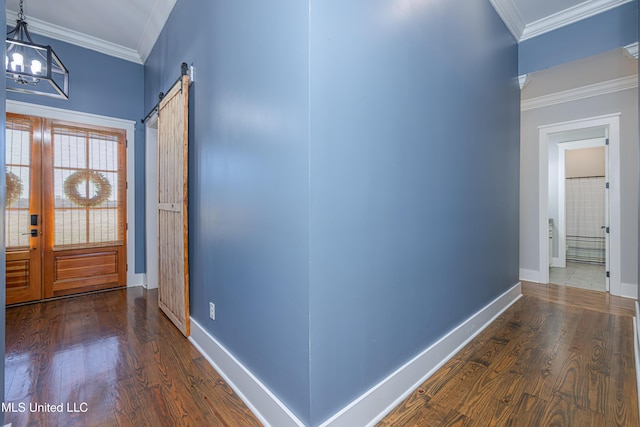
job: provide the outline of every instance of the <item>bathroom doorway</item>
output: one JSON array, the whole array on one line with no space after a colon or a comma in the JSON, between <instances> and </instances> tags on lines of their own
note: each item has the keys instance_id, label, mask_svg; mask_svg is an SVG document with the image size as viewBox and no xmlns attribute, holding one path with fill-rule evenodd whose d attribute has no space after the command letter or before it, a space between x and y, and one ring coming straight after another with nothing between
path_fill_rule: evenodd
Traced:
<instances>
[{"instance_id":1,"label":"bathroom doorway","mask_svg":"<svg viewBox=\"0 0 640 427\"><path fill-rule=\"evenodd\" d=\"M608 156L606 128L595 128L555 136L550 140L549 157L550 188L549 217L550 258L549 283L570 286L599 291L609 291L606 274L608 261L608 218L609 209L607 160ZM594 138L582 139L586 133ZM551 185L557 185L556 191L551 189ZM557 153L557 166L553 163ZM551 177L557 173L557 181ZM557 202L550 199L557 196Z\"/></svg>"}]
</instances>

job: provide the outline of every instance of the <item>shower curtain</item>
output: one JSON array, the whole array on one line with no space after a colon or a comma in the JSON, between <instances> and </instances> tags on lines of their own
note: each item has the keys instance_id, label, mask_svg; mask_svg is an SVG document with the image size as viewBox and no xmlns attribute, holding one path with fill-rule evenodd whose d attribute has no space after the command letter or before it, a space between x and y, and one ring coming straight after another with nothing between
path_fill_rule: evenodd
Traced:
<instances>
[{"instance_id":1,"label":"shower curtain","mask_svg":"<svg viewBox=\"0 0 640 427\"><path fill-rule=\"evenodd\" d=\"M588 177L584 178L566 178L566 241L567 249L566 260L570 261L597 264L605 264L605 231L603 227L605 223L605 177Z\"/></svg>"}]
</instances>

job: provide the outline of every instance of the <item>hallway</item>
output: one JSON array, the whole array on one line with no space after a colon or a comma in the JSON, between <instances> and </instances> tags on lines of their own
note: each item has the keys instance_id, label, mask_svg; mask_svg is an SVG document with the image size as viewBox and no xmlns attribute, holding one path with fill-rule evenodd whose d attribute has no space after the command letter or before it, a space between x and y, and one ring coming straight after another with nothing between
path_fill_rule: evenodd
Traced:
<instances>
[{"instance_id":1,"label":"hallway","mask_svg":"<svg viewBox=\"0 0 640 427\"><path fill-rule=\"evenodd\" d=\"M638 400L633 345L633 300L616 297L608 294L562 286L538 284L523 282L523 297L416 390L378 425L381 426L447 426L452 425L491 426L633 426L638 425Z\"/></svg>"}]
</instances>

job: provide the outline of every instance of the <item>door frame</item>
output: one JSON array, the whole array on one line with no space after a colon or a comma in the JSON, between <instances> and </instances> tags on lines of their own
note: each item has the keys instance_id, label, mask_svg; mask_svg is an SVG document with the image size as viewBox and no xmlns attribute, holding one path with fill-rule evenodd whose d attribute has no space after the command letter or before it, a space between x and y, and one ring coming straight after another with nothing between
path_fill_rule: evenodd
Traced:
<instances>
[{"instance_id":1,"label":"door frame","mask_svg":"<svg viewBox=\"0 0 640 427\"><path fill-rule=\"evenodd\" d=\"M548 250L548 227L549 159L549 138L552 134L596 127L608 129L609 141L609 154L608 165L610 189L609 209L610 243L609 257L610 261L610 293L619 296L629 296L622 287L621 276L620 183L620 113L606 115L539 126L539 214L539 231L539 268L540 280L544 283L549 283Z\"/></svg>"},{"instance_id":2,"label":"door frame","mask_svg":"<svg viewBox=\"0 0 640 427\"><path fill-rule=\"evenodd\" d=\"M145 203L146 249L146 286L149 290L158 288L158 170L157 166L158 162L158 116L156 112L145 121L145 175Z\"/></svg>"},{"instance_id":3,"label":"door frame","mask_svg":"<svg viewBox=\"0 0 640 427\"><path fill-rule=\"evenodd\" d=\"M74 122L84 124L122 129L126 131L127 144L126 153L126 166L127 170L126 177L128 185L127 196L127 262L128 266L127 275L127 287L140 286L145 283L145 273L135 273L135 249L136 245L135 234L135 148L135 121L116 118L69 110L10 100L6 100L6 112Z\"/></svg>"}]
</instances>

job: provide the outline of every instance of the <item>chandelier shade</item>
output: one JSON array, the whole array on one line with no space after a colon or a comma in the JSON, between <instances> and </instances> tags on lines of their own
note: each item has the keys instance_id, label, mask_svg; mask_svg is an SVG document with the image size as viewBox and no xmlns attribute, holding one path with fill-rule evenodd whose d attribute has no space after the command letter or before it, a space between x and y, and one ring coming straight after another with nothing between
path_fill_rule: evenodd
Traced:
<instances>
[{"instance_id":1,"label":"chandelier shade","mask_svg":"<svg viewBox=\"0 0 640 427\"><path fill-rule=\"evenodd\" d=\"M7 33L5 64L8 91L45 96L62 99L69 99L69 72L50 46L39 45L34 43L27 29L27 24L23 12L22 0L20 4L20 10L16 27Z\"/></svg>"}]
</instances>

